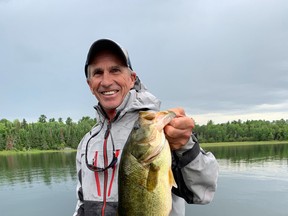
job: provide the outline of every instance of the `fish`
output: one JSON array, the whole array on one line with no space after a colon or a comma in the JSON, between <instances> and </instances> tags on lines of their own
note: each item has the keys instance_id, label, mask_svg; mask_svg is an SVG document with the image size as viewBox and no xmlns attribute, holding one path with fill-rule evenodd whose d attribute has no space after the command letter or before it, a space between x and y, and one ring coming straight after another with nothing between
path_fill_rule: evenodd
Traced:
<instances>
[{"instance_id":1,"label":"fish","mask_svg":"<svg viewBox=\"0 0 288 216\"><path fill-rule=\"evenodd\" d=\"M177 115L171 111L161 111L157 112L149 111L140 111L138 120L136 121L132 130L123 149L119 163L118 186L118 216L133 216L137 215L146 216L168 216L172 208L172 194L171 190L173 186L177 187L173 175L171 166L172 160L170 147L164 133L164 127Z\"/></svg>"}]
</instances>

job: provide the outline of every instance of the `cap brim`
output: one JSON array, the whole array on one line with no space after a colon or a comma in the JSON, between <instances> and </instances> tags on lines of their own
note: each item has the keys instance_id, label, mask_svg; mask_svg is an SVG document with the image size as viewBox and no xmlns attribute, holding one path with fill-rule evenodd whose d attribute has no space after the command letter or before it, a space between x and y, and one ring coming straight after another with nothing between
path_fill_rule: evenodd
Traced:
<instances>
[{"instance_id":1,"label":"cap brim","mask_svg":"<svg viewBox=\"0 0 288 216\"><path fill-rule=\"evenodd\" d=\"M126 56L123 49L115 42L111 40L107 39L102 39L95 41L91 46L87 55L87 57L85 65L85 72L86 78L88 74L87 68L88 70L88 65L92 62L96 55L101 52L107 50L111 51L119 56L125 64L126 66L131 68L132 69L130 64L128 54Z\"/></svg>"}]
</instances>

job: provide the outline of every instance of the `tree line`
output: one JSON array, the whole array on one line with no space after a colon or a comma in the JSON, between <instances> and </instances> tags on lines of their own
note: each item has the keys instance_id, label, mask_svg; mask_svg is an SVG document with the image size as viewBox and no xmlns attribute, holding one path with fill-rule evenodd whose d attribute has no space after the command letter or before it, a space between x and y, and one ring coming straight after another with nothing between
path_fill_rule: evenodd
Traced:
<instances>
[{"instance_id":1,"label":"tree line","mask_svg":"<svg viewBox=\"0 0 288 216\"><path fill-rule=\"evenodd\" d=\"M83 117L77 122L73 122L69 116L64 122L61 117L57 120L53 118L49 119L44 115L41 115L36 123L28 123L24 118L22 121L16 120L12 122L6 119L0 119L0 150L19 150L23 151L31 149L50 150L58 150L68 148L76 149L83 136L96 124L96 120L89 117ZM212 120L208 121L206 125L196 125L194 130L197 134L199 141L203 143L210 142L230 142L253 141L265 141L280 140L278 141L288 140L288 120L280 119L282 120L269 121L259 120L235 121L219 124L214 124Z\"/></svg>"},{"instance_id":2,"label":"tree line","mask_svg":"<svg viewBox=\"0 0 288 216\"><path fill-rule=\"evenodd\" d=\"M0 119L0 150L19 150L23 151L32 149L49 150L58 150L67 148L71 148L75 149L78 145L83 136L96 124L96 120L89 117L84 117L75 123L69 116L64 123L62 118L57 119L52 118L48 120L45 115L41 115L36 123L28 123L24 118L22 121L16 120L12 122L6 119Z\"/></svg>"},{"instance_id":3,"label":"tree line","mask_svg":"<svg viewBox=\"0 0 288 216\"><path fill-rule=\"evenodd\" d=\"M198 138L201 142L209 143L214 142L231 142L254 141L274 141L272 140L281 141L288 140L288 120L281 119L281 120L268 121L262 120L251 120L243 121L239 120L220 124L215 124L210 120L206 125L198 126L197 124L194 130L197 134Z\"/></svg>"}]
</instances>

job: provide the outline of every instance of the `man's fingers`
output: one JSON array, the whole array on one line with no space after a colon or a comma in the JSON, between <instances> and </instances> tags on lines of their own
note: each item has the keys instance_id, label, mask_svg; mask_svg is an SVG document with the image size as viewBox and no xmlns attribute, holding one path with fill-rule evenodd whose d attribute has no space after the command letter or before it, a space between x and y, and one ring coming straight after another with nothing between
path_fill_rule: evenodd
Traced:
<instances>
[{"instance_id":1,"label":"man's fingers","mask_svg":"<svg viewBox=\"0 0 288 216\"><path fill-rule=\"evenodd\" d=\"M176 115L176 117L180 117L185 116L185 112L183 108L179 107L177 108L173 108L169 109L169 110L174 112Z\"/></svg>"},{"instance_id":2,"label":"man's fingers","mask_svg":"<svg viewBox=\"0 0 288 216\"><path fill-rule=\"evenodd\" d=\"M195 126L195 123L193 119L185 116L186 117L177 117L172 120L170 120L172 121L168 124L175 128L179 129L183 129L192 128L192 130Z\"/></svg>"}]
</instances>

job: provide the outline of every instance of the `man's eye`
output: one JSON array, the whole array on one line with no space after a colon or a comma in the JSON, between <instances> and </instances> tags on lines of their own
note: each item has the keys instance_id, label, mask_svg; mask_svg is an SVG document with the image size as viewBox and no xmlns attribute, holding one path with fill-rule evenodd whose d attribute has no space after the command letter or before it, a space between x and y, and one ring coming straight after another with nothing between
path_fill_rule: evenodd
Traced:
<instances>
[{"instance_id":1,"label":"man's eye","mask_svg":"<svg viewBox=\"0 0 288 216\"><path fill-rule=\"evenodd\" d=\"M96 70L92 72L92 76L95 76L100 75L104 72L97 70Z\"/></svg>"},{"instance_id":2,"label":"man's eye","mask_svg":"<svg viewBox=\"0 0 288 216\"><path fill-rule=\"evenodd\" d=\"M120 71L117 69L112 69L111 71L112 73L116 73Z\"/></svg>"},{"instance_id":3,"label":"man's eye","mask_svg":"<svg viewBox=\"0 0 288 216\"><path fill-rule=\"evenodd\" d=\"M113 68L109 71L112 73L116 73L121 72L120 68L116 67L114 68Z\"/></svg>"}]
</instances>

